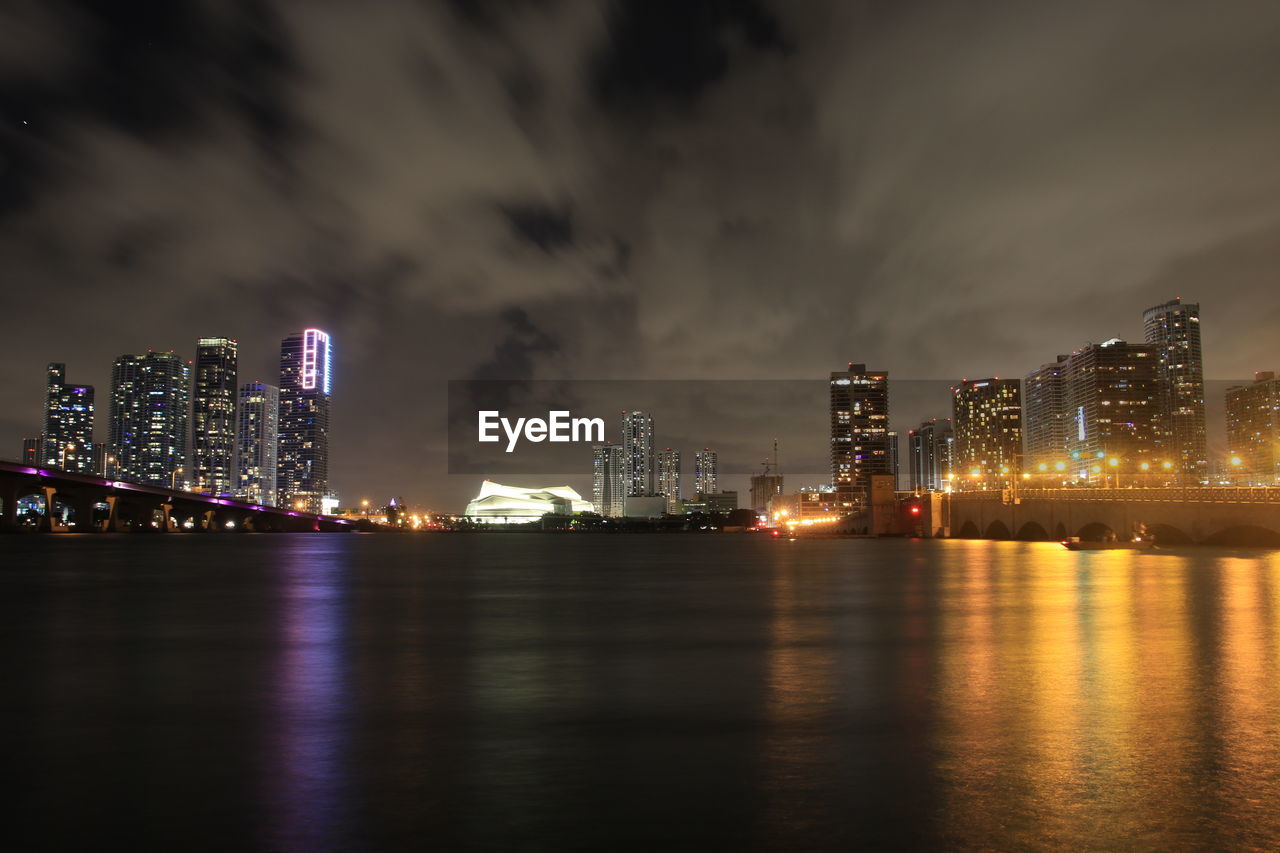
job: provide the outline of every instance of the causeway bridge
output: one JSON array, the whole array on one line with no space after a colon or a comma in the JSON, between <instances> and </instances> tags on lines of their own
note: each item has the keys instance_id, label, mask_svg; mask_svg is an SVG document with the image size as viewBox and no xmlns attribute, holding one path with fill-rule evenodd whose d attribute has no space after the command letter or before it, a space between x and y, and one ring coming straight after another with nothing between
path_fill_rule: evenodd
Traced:
<instances>
[{"instance_id":1,"label":"causeway bridge","mask_svg":"<svg viewBox=\"0 0 1280 853\"><path fill-rule=\"evenodd\" d=\"M1161 543L1280 546L1280 488L1219 487L1135 488L1021 488L1017 490L965 491L938 496L941 500L920 500L916 505L917 534L973 538L1037 540L1059 540L1074 536L1098 541L1110 534L1124 540L1141 524Z\"/></svg>"},{"instance_id":2,"label":"causeway bridge","mask_svg":"<svg viewBox=\"0 0 1280 853\"><path fill-rule=\"evenodd\" d=\"M0 532L27 530L52 533L145 532L321 532L355 530L349 520L259 505L152 485L136 484L0 460ZM45 511L34 518L35 524L28 524L18 516L18 503L29 496L42 498Z\"/></svg>"}]
</instances>

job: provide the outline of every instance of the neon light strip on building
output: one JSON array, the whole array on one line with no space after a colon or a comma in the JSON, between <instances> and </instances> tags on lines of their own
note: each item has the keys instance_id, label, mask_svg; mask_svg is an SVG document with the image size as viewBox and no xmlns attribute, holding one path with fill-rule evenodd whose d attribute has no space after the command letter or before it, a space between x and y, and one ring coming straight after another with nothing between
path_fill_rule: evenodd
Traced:
<instances>
[{"instance_id":1,"label":"neon light strip on building","mask_svg":"<svg viewBox=\"0 0 1280 853\"><path fill-rule=\"evenodd\" d=\"M304 390L313 390L319 385L326 394L330 391L329 367L330 341L328 334L318 329L306 329L303 334L303 344L301 385Z\"/></svg>"}]
</instances>

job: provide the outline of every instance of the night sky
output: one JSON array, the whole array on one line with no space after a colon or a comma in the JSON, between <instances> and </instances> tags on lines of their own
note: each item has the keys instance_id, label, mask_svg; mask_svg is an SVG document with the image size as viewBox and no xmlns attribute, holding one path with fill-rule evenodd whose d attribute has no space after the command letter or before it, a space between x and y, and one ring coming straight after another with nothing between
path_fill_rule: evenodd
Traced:
<instances>
[{"instance_id":1,"label":"night sky","mask_svg":"<svg viewBox=\"0 0 1280 853\"><path fill-rule=\"evenodd\" d=\"M276 379L279 338L309 324L332 332L337 360L330 473L344 504L396 494L456 511L478 485L476 476L444 478L446 379L817 379L853 360L909 380L1019 374L1089 341L1141 336L1141 309L1175 296L1202 303L1206 376L1226 380L1280 367L1280 5L1263 3L632 2L331 2L81 3L11 0L0 6L0 259L3 263L0 456L12 458L40 425L45 362L66 361L69 381L98 386L97 440L105 438L110 362L121 353L170 348L191 359L197 336L229 335L241 341L241 381Z\"/></svg>"}]
</instances>

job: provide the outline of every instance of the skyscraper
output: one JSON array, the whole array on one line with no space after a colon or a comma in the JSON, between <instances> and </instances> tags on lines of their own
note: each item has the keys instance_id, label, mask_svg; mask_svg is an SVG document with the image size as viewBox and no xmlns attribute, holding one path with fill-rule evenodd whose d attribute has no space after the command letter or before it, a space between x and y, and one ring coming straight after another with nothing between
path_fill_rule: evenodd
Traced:
<instances>
[{"instance_id":1,"label":"skyscraper","mask_svg":"<svg viewBox=\"0 0 1280 853\"><path fill-rule=\"evenodd\" d=\"M287 337L281 343L279 398L277 479L277 498L279 505L319 513L328 490L328 449L330 418L332 351L330 335L313 327Z\"/></svg>"},{"instance_id":2,"label":"skyscraper","mask_svg":"<svg viewBox=\"0 0 1280 853\"><path fill-rule=\"evenodd\" d=\"M24 438L22 441L22 450L20 459L24 464L33 466L41 464L41 456L42 440L38 438Z\"/></svg>"},{"instance_id":3,"label":"skyscraper","mask_svg":"<svg viewBox=\"0 0 1280 853\"><path fill-rule=\"evenodd\" d=\"M1059 354L1055 362L1045 364L1025 377L1023 393L1024 419L1024 446L1027 464L1025 468L1033 469L1041 465L1051 468L1067 458L1068 422L1064 401L1063 374L1068 356Z\"/></svg>"},{"instance_id":4,"label":"skyscraper","mask_svg":"<svg viewBox=\"0 0 1280 853\"><path fill-rule=\"evenodd\" d=\"M678 512L681 498L681 453L668 447L657 454L657 493L666 499L666 510L669 514Z\"/></svg>"},{"instance_id":5,"label":"skyscraper","mask_svg":"<svg viewBox=\"0 0 1280 853\"><path fill-rule=\"evenodd\" d=\"M1226 390L1226 408L1228 449L1233 455L1228 464L1233 478L1237 485L1280 486L1280 381L1272 371L1256 373L1252 384L1241 386L1232 386ZM1230 464L1237 459L1241 460L1238 466Z\"/></svg>"},{"instance_id":6,"label":"skyscraper","mask_svg":"<svg viewBox=\"0 0 1280 853\"><path fill-rule=\"evenodd\" d=\"M954 436L950 418L940 419L935 418L921 423L919 427L909 431L908 439L909 445L908 454L911 489L921 491L943 491L949 485L952 472Z\"/></svg>"},{"instance_id":7,"label":"skyscraper","mask_svg":"<svg viewBox=\"0 0 1280 853\"><path fill-rule=\"evenodd\" d=\"M232 338L202 338L198 340L194 371L193 402L192 407L191 472L192 490L221 497L232 494L236 479L234 465L237 426L235 416L237 387L238 343Z\"/></svg>"},{"instance_id":8,"label":"skyscraper","mask_svg":"<svg viewBox=\"0 0 1280 853\"><path fill-rule=\"evenodd\" d=\"M900 490L900 453L899 436L894 430L887 433L888 444L889 472L893 479L893 487L895 491Z\"/></svg>"},{"instance_id":9,"label":"skyscraper","mask_svg":"<svg viewBox=\"0 0 1280 853\"><path fill-rule=\"evenodd\" d=\"M653 495L655 491L655 476L653 450L653 421L649 415L640 411L622 412L622 441L626 462L626 495L631 496Z\"/></svg>"},{"instance_id":10,"label":"skyscraper","mask_svg":"<svg viewBox=\"0 0 1280 853\"><path fill-rule=\"evenodd\" d=\"M622 517L624 513L624 506L627 495L627 469L625 448L620 444L605 443L593 446L593 491L592 500L597 512L606 517Z\"/></svg>"},{"instance_id":11,"label":"skyscraper","mask_svg":"<svg viewBox=\"0 0 1280 853\"><path fill-rule=\"evenodd\" d=\"M235 491L236 498L260 505L277 506L277 464L278 442L279 391L276 386L256 381L241 385L239 391L237 443L238 447L237 481Z\"/></svg>"},{"instance_id":12,"label":"skyscraper","mask_svg":"<svg viewBox=\"0 0 1280 853\"><path fill-rule=\"evenodd\" d=\"M94 387L82 385L70 385L65 382L65 364L51 362L47 367L44 425L42 437L43 449L41 464L79 473L90 473L92 468L92 458L94 402Z\"/></svg>"},{"instance_id":13,"label":"skyscraper","mask_svg":"<svg viewBox=\"0 0 1280 853\"><path fill-rule=\"evenodd\" d=\"M1075 351L1063 363L1063 421L1067 424L1065 449L1068 470L1081 480L1103 483L1111 477L1136 473L1144 462L1150 467L1156 462L1159 447L1157 365L1154 347L1146 344L1130 344L1117 338L1098 344L1090 344Z\"/></svg>"},{"instance_id":14,"label":"skyscraper","mask_svg":"<svg viewBox=\"0 0 1280 853\"><path fill-rule=\"evenodd\" d=\"M121 480L180 488L186 467L191 365L172 352L149 352L139 355L122 355L113 365L109 440L107 450L109 459L107 475Z\"/></svg>"},{"instance_id":15,"label":"skyscraper","mask_svg":"<svg viewBox=\"0 0 1280 853\"><path fill-rule=\"evenodd\" d=\"M849 363L847 371L830 373L831 448L832 480L835 502L839 511L846 512L867 499L870 474L892 474L888 432L888 371L868 371L864 364Z\"/></svg>"},{"instance_id":16,"label":"skyscraper","mask_svg":"<svg viewBox=\"0 0 1280 853\"><path fill-rule=\"evenodd\" d=\"M965 488L994 489L1009 487L1019 475L1019 457L1022 451L1020 382L1016 379L965 380L953 388L953 422L955 434L955 450L956 484Z\"/></svg>"},{"instance_id":17,"label":"skyscraper","mask_svg":"<svg viewBox=\"0 0 1280 853\"><path fill-rule=\"evenodd\" d=\"M1209 478L1206 433L1205 395L1199 309L1196 303L1182 304L1180 297L1145 310L1143 318L1145 341L1153 346L1157 363L1156 375L1158 387L1158 428L1162 446L1159 453L1172 461L1181 483L1189 485L1206 484Z\"/></svg>"},{"instance_id":18,"label":"skyscraper","mask_svg":"<svg viewBox=\"0 0 1280 853\"><path fill-rule=\"evenodd\" d=\"M707 448L694 453L695 494L713 494L719 492L718 481L718 452Z\"/></svg>"}]
</instances>

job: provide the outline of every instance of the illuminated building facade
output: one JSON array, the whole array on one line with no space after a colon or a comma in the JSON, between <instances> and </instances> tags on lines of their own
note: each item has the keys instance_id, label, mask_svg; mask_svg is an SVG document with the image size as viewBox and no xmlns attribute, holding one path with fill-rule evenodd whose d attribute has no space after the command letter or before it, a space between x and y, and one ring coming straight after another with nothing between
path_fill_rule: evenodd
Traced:
<instances>
[{"instance_id":1,"label":"illuminated building facade","mask_svg":"<svg viewBox=\"0 0 1280 853\"><path fill-rule=\"evenodd\" d=\"M666 512L671 513L678 512L681 495L681 466L682 460L680 452L670 448L666 448L657 454L657 493L665 499Z\"/></svg>"},{"instance_id":2,"label":"illuminated building facade","mask_svg":"<svg viewBox=\"0 0 1280 853\"><path fill-rule=\"evenodd\" d=\"M256 381L241 385L238 392L237 448L238 452L236 497L251 503L268 506L277 506L277 476L279 389L273 385Z\"/></svg>"},{"instance_id":3,"label":"illuminated building facade","mask_svg":"<svg viewBox=\"0 0 1280 853\"><path fill-rule=\"evenodd\" d=\"M1229 387L1226 392L1226 415L1229 457L1225 473L1236 485L1280 486L1280 381L1272 371L1256 373L1253 382L1249 385Z\"/></svg>"},{"instance_id":4,"label":"illuminated building facade","mask_svg":"<svg viewBox=\"0 0 1280 853\"><path fill-rule=\"evenodd\" d=\"M832 372L830 376L831 451L832 481L837 508L844 512L866 502L871 474L893 474L888 425L888 371L868 371L864 364L848 363L848 371Z\"/></svg>"},{"instance_id":5,"label":"illuminated building facade","mask_svg":"<svg viewBox=\"0 0 1280 853\"><path fill-rule=\"evenodd\" d=\"M965 380L953 388L953 426L955 434L955 482L957 488L996 489L1009 487L1017 476L1022 448L1022 415L1020 382L1016 379L991 378L979 380Z\"/></svg>"},{"instance_id":6,"label":"illuminated building facade","mask_svg":"<svg viewBox=\"0 0 1280 853\"><path fill-rule=\"evenodd\" d=\"M622 517L624 513L625 499L627 495L627 470L625 450L621 444L606 443L593 446L593 502L596 512L606 517Z\"/></svg>"},{"instance_id":7,"label":"illuminated building facade","mask_svg":"<svg viewBox=\"0 0 1280 853\"><path fill-rule=\"evenodd\" d=\"M1073 352L1065 361L1062 378L1064 418L1067 425L1066 446L1067 467L1076 479L1099 484L1114 476L1138 472L1144 463L1150 468L1158 463L1159 435L1159 402L1157 386L1157 359L1154 346L1113 339L1099 344L1091 344Z\"/></svg>"},{"instance_id":8,"label":"illuminated building facade","mask_svg":"<svg viewBox=\"0 0 1280 853\"><path fill-rule=\"evenodd\" d=\"M233 338L200 338L198 342L194 366L193 387L191 455L191 482L193 491L220 496L232 495L236 479L234 465L237 426L235 416L237 392L238 344Z\"/></svg>"},{"instance_id":9,"label":"illuminated building facade","mask_svg":"<svg viewBox=\"0 0 1280 853\"><path fill-rule=\"evenodd\" d=\"M908 432L908 461L910 489L914 491L943 491L950 484L953 467L954 444L955 440L950 418L942 419L935 418L921 423L919 427Z\"/></svg>"},{"instance_id":10,"label":"illuminated building facade","mask_svg":"<svg viewBox=\"0 0 1280 853\"><path fill-rule=\"evenodd\" d=\"M624 450L626 469L626 495L645 496L655 494L655 475L653 445L653 420L648 414L640 411L622 412L622 446Z\"/></svg>"},{"instance_id":11,"label":"illuminated building facade","mask_svg":"<svg viewBox=\"0 0 1280 853\"><path fill-rule=\"evenodd\" d=\"M92 468L93 423L94 409L94 387L85 385L70 385L65 382L65 364L51 362L47 367L47 376L43 436L43 448L41 464L79 473L90 473Z\"/></svg>"},{"instance_id":12,"label":"illuminated building facade","mask_svg":"<svg viewBox=\"0 0 1280 853\"><path fill-rule=\"evenodd\" d=\"M1144 311L1144 340L1154 348L1158 389L1158 429L1162 456L1172 461L1178 482L1188 485L1207 484L1209 477L1206 432L1205 396L1199 308L1198 304L1181 302L1180 297Z\"/></svg>"},{"instance_id":13,"label":"illuminated building facade","mask_svg":"<svg viewBox=\"0 0 1280 853\"><path fill-rule=\"evenodd\" d=\"M718 481L718 452L707 447L694 453L694 492L700 494L713 494L719 492Z\"/></svg>"},{"instance_id":14,"label":"illuminated building facade","mask_svg":"<svg viewBox=\"0 0 1280 853\"><path fill-rule=\"evenodd\" d=\"M122 355L113 364L107 476L126 481L181 488L186 474L186 456L190 401L191 364L172 352L149 352L138 355Z\"/></svg>"},{"instance_id":15,"label":"illuminated building facade","mask_svg":"<svg viewBox=\"0 0 1280 853\"><path fill-rule=\"evenodd\" d=\"M1060 354L1054 362L1045 364L1025 377L1023 392L1024 420L1024 445L1027 468L1032 469L1042 464L1049 468L1067 458L1068 422L1064 397L1063 374L1069 356Z\"/></svg>"},{"instance_id":16,"label":"illuminated building facade","mask_svg":"<svg viewBox=\"0 0 1280 853\"><path fill-rule=\"evenodd\" d=\"M752 510L759 514L767 514L770 503L773 499L782 495L784 487L784 477L780 474L763 473L750 477L750 497Z\"/></svg>"},{"instance_id":17,"label":"illuminated building facade","mask_svg":"<svg viewBox=\"0 0 1280 853\"><path fill-rule=\"evenodd\" d=\"M504 485L485 479L479 494L468 503L464 515L469 520L480 523L499 524L534 523L547 514L568 515L573 513L590 511L592 506L568 485L543 488L523 488Z\"/></svg>"},{"instance_id":18,"label":"illuminated building facade","mask_svg":"<svg viewBox=\"0 0 1280 853\"><path fill-rule=\"evenodd\" d=\"M332 348L330 336L322 330L311 328L284 338L281 345L280 366L277 465L277 505L320 514L328 491L329 436L332 381Z\"/></svg>"}]
</instances>

